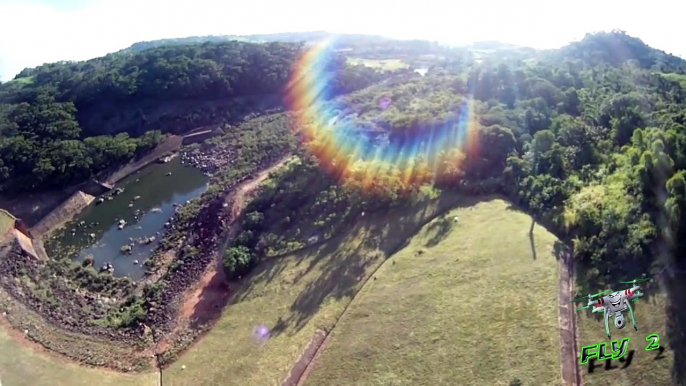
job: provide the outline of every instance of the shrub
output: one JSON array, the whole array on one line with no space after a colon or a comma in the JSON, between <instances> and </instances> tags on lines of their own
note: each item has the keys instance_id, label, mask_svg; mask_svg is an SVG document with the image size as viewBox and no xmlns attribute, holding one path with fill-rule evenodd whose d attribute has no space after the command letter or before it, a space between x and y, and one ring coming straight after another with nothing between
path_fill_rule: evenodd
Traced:
<instances>
[{"instance_id":1,"label":"shrub","mask_svg":"<svg viewBox=\"0 0 686 386\"><path fill-rule=\"evenodd\" d=\"M240 245L229 248L225 251L223 260L225 273L229 279L246 274L252 267L254 257L250 250L244 246Z\"/></svg>"}]
</instances>

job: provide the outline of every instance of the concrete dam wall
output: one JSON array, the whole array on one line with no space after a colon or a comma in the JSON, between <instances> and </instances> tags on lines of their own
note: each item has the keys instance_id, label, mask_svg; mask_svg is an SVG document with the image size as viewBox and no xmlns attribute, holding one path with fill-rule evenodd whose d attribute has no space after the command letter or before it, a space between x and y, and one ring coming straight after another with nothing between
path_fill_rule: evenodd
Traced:
<instances>
[{"instance_id":1,"label":"concrete dam wall","mask_svg":"<svg viewBox=\"0 0 686 386\"><path fill-rule=\"evenodd\" d=\"M65 201L52 211L38 223L29 230L30 233L33 238L38 238L43 236L58 226L67 221L69 221L91 203L95 200L95 197L84 192L78 191L71 196Z\"/></svg>"}]
</instances>

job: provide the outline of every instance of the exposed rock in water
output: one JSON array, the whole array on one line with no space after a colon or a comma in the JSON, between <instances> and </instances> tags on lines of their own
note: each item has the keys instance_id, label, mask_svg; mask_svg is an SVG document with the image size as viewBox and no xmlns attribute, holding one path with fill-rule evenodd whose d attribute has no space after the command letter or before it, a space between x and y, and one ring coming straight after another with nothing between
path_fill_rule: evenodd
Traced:
<instances>
[{"instance_id":1,"label":"exposed rock in water","mask_svg":"<svg viewBox=\"0 0 686 386\"><path fill-rule=\"evenodd\" d=\"M114 268L111 263L106 263L101 267L100 272L107 272L111 274L115 273L114 272Z\"/></svg>"}]
</instances>

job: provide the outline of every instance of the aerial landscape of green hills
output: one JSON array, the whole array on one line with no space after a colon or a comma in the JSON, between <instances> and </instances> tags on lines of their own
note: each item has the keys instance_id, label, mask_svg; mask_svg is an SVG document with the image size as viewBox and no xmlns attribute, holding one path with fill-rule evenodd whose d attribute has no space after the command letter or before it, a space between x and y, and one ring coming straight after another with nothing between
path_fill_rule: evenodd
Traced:
<instances>
[{"instance_id":1,"label":"aerial landscape of green hills","mask_svg":"<svg viewBox=\"0 0 686 386\"><path fill-rule=\"evenodd\" d=\"M87 61L62 61L25 69L0 87L0 385L271 385L560 385L683 385L686 374L682 275L686 244L686 60L652 47L623 31L593 33L557 50L540 50L488 41L465 46L323 32L189 37L148 41ZM569 302L606 289L623 292L635 278L652 278L642 287L646 296L632 305L639 328L613 329L612 340L630 336L629 357L580 365L580 348L607 341L602 318ZM660 353L644 350L649 334L660 334Z\"/></svg>"}]
</instances>

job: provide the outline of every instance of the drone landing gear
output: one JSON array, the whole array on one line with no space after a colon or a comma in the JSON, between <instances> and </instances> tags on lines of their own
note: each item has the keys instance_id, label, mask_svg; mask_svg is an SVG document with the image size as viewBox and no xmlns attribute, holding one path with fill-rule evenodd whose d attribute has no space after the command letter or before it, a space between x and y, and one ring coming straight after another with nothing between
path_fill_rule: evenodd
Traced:
<instances>
[{"instance_id":1,"label":"drone landing gear","mask_svg":"<svg viewBox=\"0 0 686 386\"><path fill-rule=\"evenodd\" d=\"M635 320L634 313L629 301L626 302L626 303L630 312L630 314L632 321L633 326L636 332L638 329L638 327Z\"/></svg>"}]
</instances>

